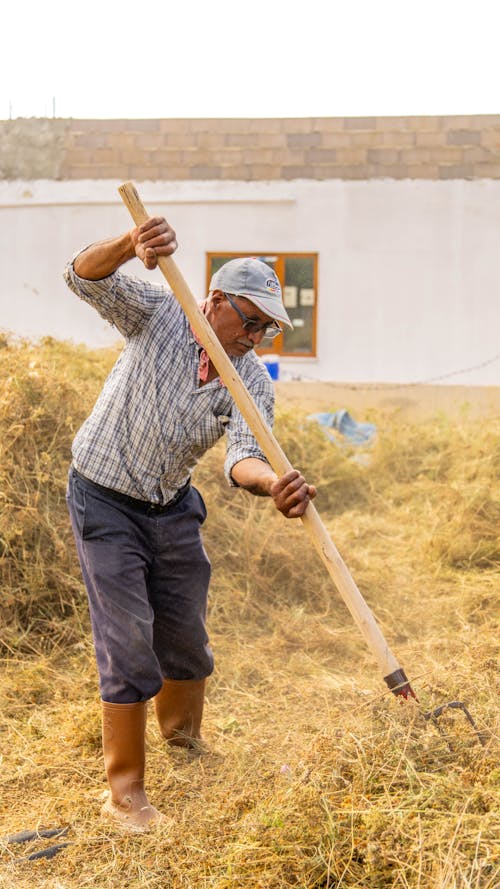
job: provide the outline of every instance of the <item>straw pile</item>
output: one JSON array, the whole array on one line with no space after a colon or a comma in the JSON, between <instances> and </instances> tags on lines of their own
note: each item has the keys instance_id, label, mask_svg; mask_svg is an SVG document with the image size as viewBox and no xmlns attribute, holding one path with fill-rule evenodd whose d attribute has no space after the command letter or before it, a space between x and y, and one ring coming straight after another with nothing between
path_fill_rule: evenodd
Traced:
<instances>
[{"instance_id":1,"label":"straw pile","mask_svg":"<svg viewBox=\"0 0 500 889\"><path fill-rule=\"evenodd\" d=\"M0 842L0 887L74 889L87 886L135 889L323 889L362 887L390 889L494 889L499 883L498 644L500 421L494 417L479 425L466 418L403 426L396 417L369 416L379 425L378 441L365 460L333 445L304 417L315 408L279 414L275 433L292 461L319 485L318 510L418 693L421 703L402 702L385 692L378 671L301 526L275 514L270 503L227 488L222 475L222 445L205 457L195 479L209 507L204 539L214 567L209 626L218 664L208 690L204 731L208 752L201 756L165 750L150 714L147 783L151 801L174 819L167 831L139 838L123 836L99 818L99 796L105 787L100 750L100 713L85 597L74 553L64 499L70 443L116 354L96 353L48 340L36 345L3 341L0 351L0 535L2 684L2 752L0 837L28 828L70 826L63 840L38 839L23 845ZM435 725L423 713L451 700L464 700L474 717L477 733L459 710L446 710ZM26 856L56 842L70 843L55 858L27 861Z\"/></svg>"}]
</instances>

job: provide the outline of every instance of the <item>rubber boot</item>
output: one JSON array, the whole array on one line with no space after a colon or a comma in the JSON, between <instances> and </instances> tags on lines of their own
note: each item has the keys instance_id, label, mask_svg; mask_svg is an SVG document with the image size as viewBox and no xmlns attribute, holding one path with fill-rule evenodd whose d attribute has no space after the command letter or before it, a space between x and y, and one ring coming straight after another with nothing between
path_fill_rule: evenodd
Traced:
<instances>
[{"instance_id":1,"label":"rubber boot","mask_svg":"<svg viewBox=\"0 0 500 889\"><path fill-rule=\"evenodd\" d=\"M206 680L182 680L164 679L163 686L159 693L154 698L156 713L162 735L170 745L193 748L199 750L203 748L200 732L203 711Z\"/></svg>"},{"instance_id":2,"label":"rubber boot","mask_svg":"<svg viewBox=\"0 0 500 889\"><path fill-rule=\"evenodd\" d=\"M124 829L131 832L145 832L165 821L165 817L149 803L144 790L145 750L146 702L119 704L102 701L102 731L104 762L110 791L102 810L103 815L112 817Z\"/></svg>"}]
</instances>

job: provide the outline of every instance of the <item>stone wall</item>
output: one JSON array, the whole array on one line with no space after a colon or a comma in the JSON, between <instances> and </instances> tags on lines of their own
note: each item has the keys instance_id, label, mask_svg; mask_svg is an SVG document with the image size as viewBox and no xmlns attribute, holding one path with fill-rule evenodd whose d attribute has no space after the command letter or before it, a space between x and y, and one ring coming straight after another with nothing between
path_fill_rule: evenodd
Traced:
<instances>
[{"instance_id":1,"label":"stone wall","mask_svg":"<svg viewBox=\"0 0 500 889\"><path fill-rule=\"evenodd\" d=\"M417 179L434 180L457 179L500 179L500 114L469 116L262 119L171 119L125 120L21 119L0 121L0 180L52 179L57 180L105 179L164 180L324 180Z\"/></svg>"}]
</instances>

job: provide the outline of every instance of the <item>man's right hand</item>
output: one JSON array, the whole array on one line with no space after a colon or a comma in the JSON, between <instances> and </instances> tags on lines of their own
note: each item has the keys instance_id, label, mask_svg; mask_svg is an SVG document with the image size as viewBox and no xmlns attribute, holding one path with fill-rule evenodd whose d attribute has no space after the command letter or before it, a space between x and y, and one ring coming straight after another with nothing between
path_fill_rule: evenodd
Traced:
<instances>
[{"instance_id":1,"label":"man's right hand","mask_svg":"<svg viewBox=\"0 0 500 889\"><path fill-rule=\"evenodd\" d=\"M147 269L152 270L156 268L159 256L168 256L175 252L178 246L175 233L164 217L150 217L146 222L131 232L131 236L136 255L144 264Z\"/></svg>"},{"instance_id":2,"label":"man's right hand","mask_svg":"<svg viewBox=\"0 0 500 889\"><path fill-rule=\"evenodd\" d=\"M92 244L77 256L74 263L74 269L77 275L87 280L98 280L107 277L125 263L137 256L144 264L147 269L155 269L158 261L158 256L166 256L172 254L177 248L176 234L163 217L150 217L144 224L118 237Z\"/></svg>"}]
</instances>

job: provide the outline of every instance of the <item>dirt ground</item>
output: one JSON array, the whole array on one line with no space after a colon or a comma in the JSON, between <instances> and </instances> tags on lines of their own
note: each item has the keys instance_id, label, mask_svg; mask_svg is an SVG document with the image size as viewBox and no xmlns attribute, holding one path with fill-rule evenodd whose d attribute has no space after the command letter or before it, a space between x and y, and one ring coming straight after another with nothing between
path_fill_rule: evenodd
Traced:
<instances>
[{"instance_id":1,"label":"dirt ground","mask_svg":"<svg viewBox=\"0 0 500 889\"><path fill-rule=\"evenodd\" d=\"M277 403L285 406L310 405L311 412L330 411L346 408L356 420L363 421L371 411L399 416L403 421L415 421L428 420L439 415L445 415L454 420L464 414L471 418L477 418L500 415L500 387L480 386L408 385L379 384L371 386L363 384L339 384L332 382L311 382L277 381L276 386Z\"/></svg>"}]
</instances>

